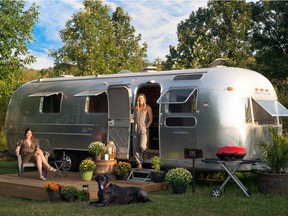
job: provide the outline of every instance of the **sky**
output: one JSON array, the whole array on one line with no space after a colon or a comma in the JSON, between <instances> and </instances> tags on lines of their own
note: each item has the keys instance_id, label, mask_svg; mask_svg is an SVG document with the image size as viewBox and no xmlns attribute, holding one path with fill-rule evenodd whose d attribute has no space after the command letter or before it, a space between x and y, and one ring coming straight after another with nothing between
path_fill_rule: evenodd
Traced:
<instances>
[{"instance_id":1,"label":"sky","mask_svg":"<svg viewBox=\"0 0 288 216\"><path fill-rule=\"evenodd\" d=\"M188 19L192 11L196 11L200 7L207 7L208 0L102 0L104 4L110 5L113 13L117 6L123 7L125 13L127 13L131 18L131 25L135 27L136 31L136 35L141 34L142 38L141 44L145 41L148 45L148 60L152 62L158 57L165 61L165 55L169 54L169 45L174 45L175 47L178 43L177 36L177 26L180 22ZM33 38L36 41L28 45L29 50L32 55L36 57L37 62L27 66L28 68L39 69L53 67L54 63L54 59L48 55L52 49L54 51L63 46L59 32L64 29L67 21L71 19L73 15L83 9L82 0L26 0L28 8L34 2L39 8L39 18L37 23L34 27Z\"/></svg>"}]
</instances>

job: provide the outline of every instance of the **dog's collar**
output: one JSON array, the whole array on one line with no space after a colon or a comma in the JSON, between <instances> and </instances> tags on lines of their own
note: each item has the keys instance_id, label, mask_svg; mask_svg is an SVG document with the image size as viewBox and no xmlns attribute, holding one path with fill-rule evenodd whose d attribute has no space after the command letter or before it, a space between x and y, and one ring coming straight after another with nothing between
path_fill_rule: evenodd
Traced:
<instances>
[{"instance_id":1,"label":"dog's collar","mask_svg":"<svg viewBox=\"0 0 288 216\"><path fill-rule=\"evenodd\" d=\"M104 189L108 188L110 184L110 182L104 186Z\"/></svg>"}]
</instances>

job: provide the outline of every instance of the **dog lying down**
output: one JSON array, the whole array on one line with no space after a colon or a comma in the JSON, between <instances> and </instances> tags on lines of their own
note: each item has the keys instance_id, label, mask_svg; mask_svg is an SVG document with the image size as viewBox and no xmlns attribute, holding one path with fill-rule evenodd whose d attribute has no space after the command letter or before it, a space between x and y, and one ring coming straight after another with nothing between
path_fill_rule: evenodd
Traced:
<instances>
[{"instance_id":1,"label":"dog lying down","mask_svg":"<svg viewBox=\"0 0 288 216\"><path fill-rule=\"evenodd\" d=\"M147 192L142 189L138 187L121 187L110 182L111 178L111 176L104 174L100 174L95 177L95 180L98 184L98 201L93 202L89 202L86 206L83 206L83 208L95 207L99 207L106 206L122 204L139 203L151 202L151 201L148 197Z\"/></svg>"}]
</instances>

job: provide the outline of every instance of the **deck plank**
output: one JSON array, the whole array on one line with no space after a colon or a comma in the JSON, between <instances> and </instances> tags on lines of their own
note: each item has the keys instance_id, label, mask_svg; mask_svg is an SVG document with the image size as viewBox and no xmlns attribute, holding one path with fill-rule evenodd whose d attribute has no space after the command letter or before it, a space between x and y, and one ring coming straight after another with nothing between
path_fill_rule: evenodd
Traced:
<instances>
[{"instance_id":1,"label":"deck plank","mask_svg":"<svg viewBox=\"0 0 288 216\"><path fill-rule=\"evenodd\" d=\"M67 176L62 178L61 176L57 176L53 173L48 173L47 181L42 181L38 179L38 171L34 172L24 172L24 178L20 179L17 174L8 174L0 175L0 194L9 195L21 198L25 198L35 200L49 200L46 192L44 188L44 185L52 181L62 185L74 185L82 189L82 185L89 184L90 200L97 200L98 187L96 182L94 180L87 182L81 180L80 173L71 172L67 172ZM162 190L166 189L165 183L154 183L150 181L142 182L144 181L127 180L129 181L121 180L115 180L115 178L112 178L112 183L125 187L126 186L133 186L140 187L148 192Z\"/></svg>"}]
</instances>

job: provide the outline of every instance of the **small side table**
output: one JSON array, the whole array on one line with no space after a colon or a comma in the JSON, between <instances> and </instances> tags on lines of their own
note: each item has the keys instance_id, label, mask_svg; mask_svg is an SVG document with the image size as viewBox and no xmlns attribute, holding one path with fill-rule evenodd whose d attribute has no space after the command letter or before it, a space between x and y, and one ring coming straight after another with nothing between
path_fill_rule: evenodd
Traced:
<instances>
[{"instance_id":1,"label":"small side table","mask_svg":"<svg viewBox=\"0 0 288 216\"><path fill-rule=\"evenodd\" d=\"M65 168L67 161L63 160L56 160L55 159L54 164L56 168L57 169L55 174L54 177L58 176L58 175L62 178L64 177L62 176L67 176L67 172L66 172Z\"/></svg>"}]
</instances>

